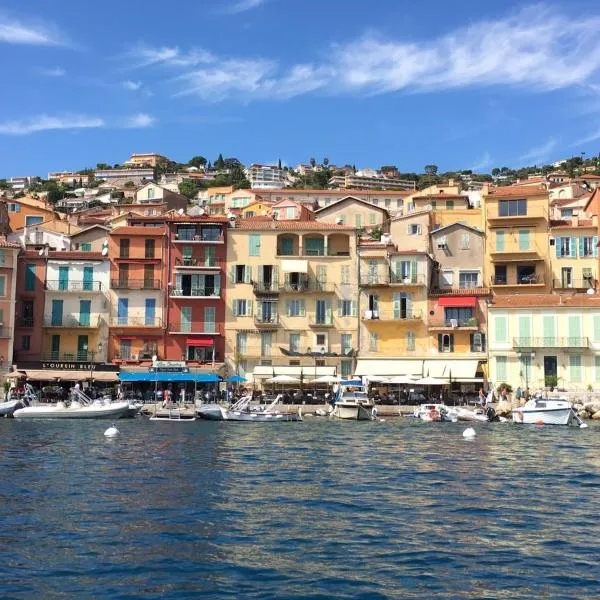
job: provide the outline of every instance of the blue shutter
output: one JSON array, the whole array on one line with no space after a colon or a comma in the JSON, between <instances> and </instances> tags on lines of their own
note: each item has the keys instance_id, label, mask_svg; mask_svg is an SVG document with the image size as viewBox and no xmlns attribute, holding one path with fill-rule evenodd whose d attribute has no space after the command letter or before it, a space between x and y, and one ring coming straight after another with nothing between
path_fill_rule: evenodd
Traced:
<instances>
[{"instance_id":1,"label":"blue shutter","mask_svg":"<svg viewBox=\"0 0 600 600\"><path fill-rule=\"evenodd\" d=\"M598 257L598 236L593 236L593 255L594 257Z\"/></svg>"},{"instance_id":2,"label":"blue shutter","mask_svg":"<svg viewBox=\"0 0 600 600\"><path fill-rule=\"evenodd\" d=\"M579 250L579 256L582 257L584 256L584 239L586 239L582 236L581 236L577 238L578 242L578 248L579 246L578 252Z\"/></svg>"},{"instance_id":3,"label":"blue shutter","mask_svg":"<svg viewBox=\"0 0 600 600\"><path fill-rule=\"evenodd\" d=\"M145 301L145 326L155 326L155 318L156 300L152 298L146 298Z\"/></svg>"},{"instance_id":4,"label":"blue shutter","mask_svg":"<svg viewBox=\"0 0 600 600\"><path fill-rule=\"evenodd\" d=\"M575 237L571 237L570 248L570 257L577 257L577 238Z\"/></svg>"},{"instance_id":5,"label":"blue shutter","mask_svg":"<svg viewBox=\"0 0 600 600\"><path fill-rule=\"evenodd\" d=\"M61 326L63 318L63 300L52 300L51 325L56 326Z\"/></svg>"},{"instance_id":6,"label":"blue shutter","mask_svg":"<svg viewBox=\"0 0 600 600\"><path fill-rule=\"evenodd\" d=\"M89 327L90 323L91 301L89 300L80 300L80 305L79 324L82 326Z\"/></svg>"},{"instance_id":7,"label":"blue shutter","mask_svg":"<svg viewBox=\"0 0 600 600\"><path fill-rule=\"evenodd\" d=\"M85 266L83 270L83 291L93 291L93 266Z\"/></svg>"},{"instance_id":8,"label":"blue shutter","mask_svg":"<svg viewBox=\"0 0 600 600\"><path fill-rule=\"evenodd\" d=\"M556 237L555 240L555 247L556 257L559 258L561 257L561 237Z\"/></svg>"},{"instance_id":9,"label":"blue shutter","mask_svg":"<svg viewBox=\"0 0 600 600\"><path fill-rule=\"evenodd\" d=\"M128 313L128 298L118 298L118 308L117 306L118 314L118 325L127 325Z\"/></svg>"}]
</instances>

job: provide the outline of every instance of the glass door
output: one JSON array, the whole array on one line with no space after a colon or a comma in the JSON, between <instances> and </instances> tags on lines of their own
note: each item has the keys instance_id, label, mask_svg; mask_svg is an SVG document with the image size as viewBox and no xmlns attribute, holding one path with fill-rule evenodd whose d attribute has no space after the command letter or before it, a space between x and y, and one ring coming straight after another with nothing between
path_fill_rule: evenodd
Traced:
<instances>
[{"instance_id":1,"label":"glass door","mask_svg":"<svg viewBox=\"0 0 600 600\"><path fill-rule=\"evenodd\" d=\"M83 270L83 291L93 291L93 266L85 266Z\"/></svg>"}]
</instances>

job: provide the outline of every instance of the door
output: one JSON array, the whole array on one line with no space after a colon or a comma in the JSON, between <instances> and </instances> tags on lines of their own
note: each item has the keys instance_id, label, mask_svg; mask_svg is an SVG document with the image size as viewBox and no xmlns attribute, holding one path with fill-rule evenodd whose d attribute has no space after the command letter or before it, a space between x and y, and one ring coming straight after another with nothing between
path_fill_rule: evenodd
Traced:
<instances>
[{"instance_id":1,"label":"door","mask_svg":"<svg viewBox=\"0 0 600 600\"><path fill-rule=\"evenodd\" d=\"M368 267L368 284L376 284L377 282L378 269L378 265L377 261L369 260Z\"/></svg>"},{"instance_id":2,"label":"door","mask_svg":"<svg viewBox=\"0 0 600 600\"><path fill-rule=\"evenodd\" d=\"M85 335L78 336L77 355L77 361L88 361L88 337L89 336Z\"/></svg>"},{"instance_id":3,"label":"door","mask_svg":"<svg viewBox=\"0 0 600 600\"><path fill-rule=\"evenodd\" d=\"M119 265L118 278L118 286L123 288L127 287L128 282L129 270L129 265L125 264Z\"/></svg>"},{"instance_id":4,"label":"door","mask_svg":"<svg viewBox=\"0 0 600 600\"><path fill-rule=\"evenodd\" d=\"M90 327L91 311L91 300L80 300L79 326Z\"/></svg>"},{"instance_id":5,"label":"door","mask_svg":"<svg viewBox=\"0 0 600 600\"><path fill-rule=\"evenodd\" d=\"M561 272L561 288L571 288L573 284L572 275L572 267L562 267Z\"/></svg>"},{"instance_id":6,"label":"door","mask_svg":"<svg viewBox=\"0 0 600 600\"><path fill-rule=\"evenodd\" d=\"M557 356L544 356L544 369L545 385L558 385L557 376Z\"/></svg>"},{"instance_id":7,"label":"door","mask_svg":"<svg viewBox=\"0 0 600 600\"><path fill-rule=\"evenodd\" d=\"M181 316L180 331L185 332L192 332L192 307L181 307Z\"/></svg>"},{"instance_id":8,"label":"door","mask_svg":"<svg viewBox=\"0 0 600 600\"><path fill-rule=\"evenodd\" d=\"M155 319L156 299L145 299L145 326L155 326Z\"/></svg>"},{"instance_id":9,"label":"door","mask_svg":"<svg viewBox=\"0 0 600 600\"><path fill-rule=\"evenodd\" d=\"M118 302L117 309L118 311L117 315L117 319L118 325L127 325L128 319L128 298L118 298Z\"/></svg>"},{"instance_id":10,"label":"door","mask_svg":"<svg viewBox=\"0 0 600 600\"><path fill-rule=\"evenodd\" d=\"M67 291L68 287L69 273L69 267L65 266L59 266L59 291Z\"/></svg>"},{"instance_id":11,"label":"door","mask_svg":"<svg viewBox=\"0 0 600 600\"><path fill-rule=\"evenodd\" d=\"M204 250L204 266L208 267L212 267L216 266L216 248L212 246L207 246Z\"/></svg>"},{"instance_id":12,"label":"door","mask_svg":"<svg viewBox=\"0 0 600 600\"><path fill-rule=\"evenodd\" d=\"M51 342L51 360L60 360L60 335L52 335Z\"/></svg>"},{"instance_id":13,"label":"door","mask_svg":"<svg viewBox=\"0 0 600 600\"><path fill-rule=\"evenodd\" d=\"M83 270L83 291L93 291L93 266L85 266Z\"/></svg>"},{"instance_id":14,"label":"door","mask_svg":"<svg viewBox=\"0 0 600 600\"><path fill-rule=\"evenodd\" d=\"M144 265L144 288L149 289L153 289L156 287L154 281L154 265Z\"/></svg>"},{"instance_id":15,"label":"door","mask_svg":"<svg viewBox=\"0 0 600 600\"><path fill-rule=\"evenodd\" d=\"M215 324L216 316L216 307L204 307L204 333L216 333L216 322Z\"/></svg>"},{"instance_id":16,"label":"door","mask_svg":"<svg viewBox=\"0 0 600 600\"><path fill-rule=\"evenodd\" d=\"M328 324L330 321L330 302L326 300L316 300L315 305L315 320L317 324Z\"/></svg>"},{"instance_id":17,"label":"door","mask_svg":"<svg viewBox=\"0 0 600 600\"><path fill-rule=\"evenodd\" d=\"M52 300L52 304L51 323L52 326L61 326L63 321L63 300L58 300L54 299L56 300Z\"/></svg>"}]
</instances>

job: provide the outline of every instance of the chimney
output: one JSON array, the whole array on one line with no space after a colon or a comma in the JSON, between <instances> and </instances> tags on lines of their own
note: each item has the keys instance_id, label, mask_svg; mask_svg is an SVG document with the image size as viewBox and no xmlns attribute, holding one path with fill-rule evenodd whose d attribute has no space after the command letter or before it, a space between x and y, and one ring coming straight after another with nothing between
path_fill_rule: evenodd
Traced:
<instances>
[{"instance_id":1,"label":"chimney","mask_svg":"<svg viewBox=\"0 0 600 600\"><path fill-rule=\"evenodd\" d=\"M593 226L596 227L598 227L598 217L595 213L591 218Z\"/></svg>"},{"instance_id":2,"label":"chimney","mask_svg":"<svg viewBox=\"0 0 600 600\"><path fill-rule=\"evenodd\" d=\"M571 225L575 227L577 227L579 224L579 216L576 216L574 214L571 220Z\"/></svg>"},{"instance_id":3,"label":"chimney","mask_svg":"<svg viewBox=\"0 0 600 600\"><path fill-rule=\"evenodd\" d=\"M453 178L449 178L448 181L448 186L454 186L454 180Z\"/></svg>"}]
</instances>

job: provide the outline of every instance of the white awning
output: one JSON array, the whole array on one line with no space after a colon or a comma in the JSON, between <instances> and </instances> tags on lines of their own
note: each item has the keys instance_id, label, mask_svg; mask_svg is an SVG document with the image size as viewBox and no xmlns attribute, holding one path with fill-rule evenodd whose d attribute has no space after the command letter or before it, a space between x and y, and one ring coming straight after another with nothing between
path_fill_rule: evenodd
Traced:
<instances>
[{"instance_id":1,"label":"white awning","mask_svg":"<svg viewBox=\"0 0 600 600\"><path fill-rule=\"evenodd\" d=\"M374 376L391 377L401 375L417 375L421 376L423 360L419 359L405 360L407 359L358 359L355 371L355 375L360 376Z\"/></svg>"},{"instance_id":2,"label":"white awning","mask_svg":"<svg viewBox=\"0 0 600 600\"><path fill-rule=\"evenodd\" d=\"M281 264L280 262L282 272L287 273L291 272L306 273L308 272L308 260L281 260Z\"/></svg>"},{"instance_id":3,"label":"white awning","mask_svg":"<svg viewBox=\"0 0 600 600\"><path fill-rule=\"evenodd\" d=\"M319 377L327 375L331 376L335 376L335 367L329 366L316 366L270 366L258 365L254 367L253 374L253 378L271 378L280 375L285 375L298 378L302 376L305 381L312 378Z\"/></svg>"},{"instance_id":4,"label":"white awning","mask_svg":"<svg viewBox=\"0 0 600 600\"><path fill-rule=\"evenodd\" d=\"M50 381L59 379L65 381L84 381L90 379L90 371L86 370L31 370L27 369L25 377L30 381ZM98 381L107 382L118 381L118 373L109 371L93 371L93 380Z\"/></svg>"},{"instance_id":5,"label":"white awning","mask_svg":"<svg viewBox=\"0 0 600 600\"><path fill-rule=\"evenodd\" d=\"M424 365L423 372L425 376L438 378L455 381L474 381L476 377L476 373L479 362L478 360L470 360L450 359L448 360L425 360Z\"/></svg>"}]
</instances>

